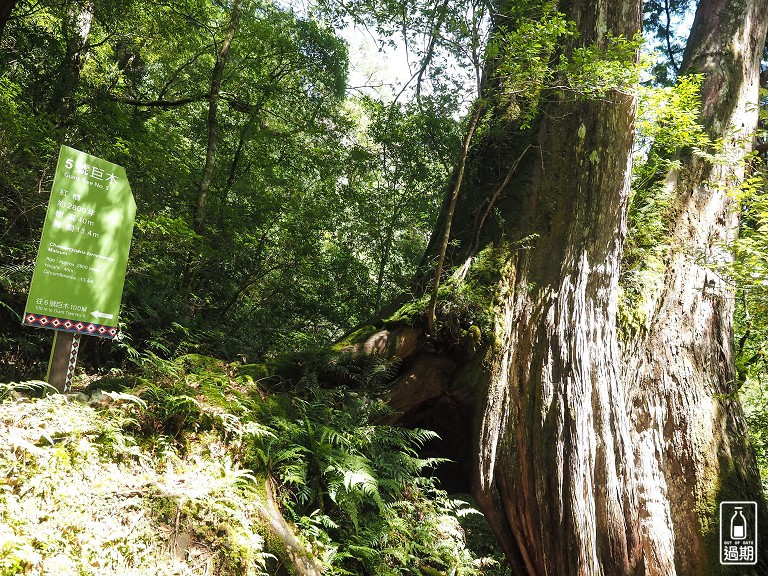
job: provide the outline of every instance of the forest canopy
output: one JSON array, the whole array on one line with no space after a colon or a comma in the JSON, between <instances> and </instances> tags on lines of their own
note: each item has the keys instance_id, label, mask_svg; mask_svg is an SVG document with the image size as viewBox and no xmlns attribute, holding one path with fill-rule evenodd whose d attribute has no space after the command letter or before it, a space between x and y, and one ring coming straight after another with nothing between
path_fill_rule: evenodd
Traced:
<instances>
[{"instance_id":1,"label":"forest canopy","mask_svg":"<svg viewBox=\"0 0 768 576\"><path fill-rule=\"evenodd\" d=\"M235 38L224 60L217 52L230 23L229 6L203 3L20 3L16 7L3 35L3 238L4 334L13 333L24 298L59 145L65 143L125 166L139 207L123 312L122 345L96 347L116 360L152 349L166 358L179 353L193 341L196 350L234 359L239 354L255 360L278 351L299 349L311 342L326 342L370 316L409 283L434 220L442 187L450 172L461 127L438 97L388 104L368 96L346 93L347 48L328 23L269 3L248 4L237 23ZM210 124L211 76L222 60L215 127ZM8 342L6 363L40 360ZM216 141L211 170L206 167L208 143Z\"/></svg>"}]
</instances>

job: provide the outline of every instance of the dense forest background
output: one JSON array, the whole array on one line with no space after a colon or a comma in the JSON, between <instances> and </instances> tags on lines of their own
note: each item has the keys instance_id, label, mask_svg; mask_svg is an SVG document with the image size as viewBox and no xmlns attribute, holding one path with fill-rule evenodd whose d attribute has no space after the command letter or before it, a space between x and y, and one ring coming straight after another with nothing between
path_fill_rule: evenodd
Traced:
<instances>
[{"instance_id":1,"label":"dense forest background","mask_svg":"<svg viewBox=\"0 0 768 576\"><path fill-rule=\"evenodd\" d=\"M398 359L355 358L338 352L375 317L381 326L430 324L434 314L465 348L479 345L487 330L477 288L458 290L447 280L436 311L423 287L436 266L435 246L472 131L493 136L471 103L482 93L484 62L493 61L509 94L537 94L555 82L548 56L559 41L575 35L573 25L548 2L536 3L535 16L515 29L491 26L496 4L481 2L334 2L298 5L262 0L183 0L18 0L4 3L0 31L0 380L4 396L40 390L46 369L53 333L20 326L60 144L65 144L124 166L136 198L137 217L126 280L118 341L83 338L77 389L110 416L97 422L69 405L56 408L74 423L71 447L107 439L108 452L93 458L74 449L66 465L95 473L100 457L139 465L132 441L156 458L152 483L167 485L168 458L173 454L176 478L220 477L204 496L165 492L149 514L178 537L224 549L206 565L221 574L287 570L336 574L511 574L478 514L443 490L469 492L461 465L451 465L433 431L399 428L385 392L398 373ZM642 291L664 263L673 202L659 176L688 152L715 159L718 147L699 123L701 76L678 76L694 3L650 1L643 6L644 44L637 38L617 42L609 55L584 50L555 71L580 81L573 98L598 97L617 85L635 85L639 100L628 230L622 264L618 328L629 334L644 323ZM743 400L764 484L768 476L768 195L765 178L768 73L761 73L760 125L744 182L730 191L740 218L738 237L723 248L734 258L706 263L730 288L736 306L734 346L737 377L730 394ZM341 32L352 27L386 50L409 54L410 77L391 87L375 76L350 75L350 61L360 62ZM0 568L10 575L40 568L47 553L23 531L42 521L31 519L0 547ZM147 543L143 558L117 553L101 566L85 561L86 573L142 573L142 561L160 565L161 550ZM264 504L250 512L268 526L265 545L237 509L259 496ZM240 539L208 530L179 528L180 518L192 525L235 523ZM501 229L507 214L493 207L494 197L480 223ZM19 447L10 443L3 465L9 478L25 475L6 457ZM35 451L28 475L47 470L48 458ZM240 467L253 473L259 494L245 490ZM168 568L168 573L193 573L190 547L180 553L188 568ZM208 469L229 450L235 465ZM27 417L34 425L45 420L43 410ZM22 419L9 407L5 425ZM51 473L45 481L55 485L62 477ZM627 56L642 53L640 65Z\"/></svg>"},{"instance_id":2,"label":"dense forest background","mask_svg":"<svg viewBox=\"0 0 768 576\"><path fill-rule=\"evenodd\" d=\"M389 104L347 88L347 47L328 22L267 2L245 6L236 22L228 4L82 3L21 4L17 5L3 35L3 339L3 372L12 379L34 367L40 377L44 333L32 335L16 329L60 143L65 143L126 166L139 207L122 317L124 341L116 346L96 341L85 344L83 361L97 357L101 366L152 352L168 358L190 349L231 359L242 356L252 360L329 341L365 319L409 285L434 221L442 190L454 164L460 129L452 97L443 94ZM224 56L221 45L231 25L236 37Z\"/></svg>"}]
</instances>

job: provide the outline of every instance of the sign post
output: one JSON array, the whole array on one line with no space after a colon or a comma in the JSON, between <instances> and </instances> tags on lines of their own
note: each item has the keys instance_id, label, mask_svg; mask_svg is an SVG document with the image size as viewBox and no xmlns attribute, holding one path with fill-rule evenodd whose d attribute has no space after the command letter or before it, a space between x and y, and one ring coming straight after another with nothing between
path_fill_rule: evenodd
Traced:
<instances>
[{"instance_id":1,"label":"sign post","mask_svg":"<svg viewBox=\"0 0 768 576\"><path fill-rule=\"evenodd\" d=\"M46 379L46 381L60 391L66 392L71 389L71 381L74 374L80 341L80 334L63 331L55 331Z\"/></svg>"},{"instance_id":2,"label":"sign post","mask_svg":"<svg viewBox=\"0 0 768 576\"><path fill-rule=\"evenodd\" d=\"M68 391L77 356L80 335L84 334L113 339L118 335L117 325L136 209L132 192L123 168L107 161L63 145L60 153L23 320L24 325L57 330L48 370L48 382L61 391Z\"/></svg>"}]
</instances>

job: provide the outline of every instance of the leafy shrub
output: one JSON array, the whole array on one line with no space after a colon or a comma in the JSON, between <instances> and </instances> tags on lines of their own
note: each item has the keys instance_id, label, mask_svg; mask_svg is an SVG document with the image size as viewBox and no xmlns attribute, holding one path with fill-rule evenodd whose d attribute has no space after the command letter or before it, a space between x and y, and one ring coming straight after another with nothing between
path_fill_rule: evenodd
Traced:
<instances>
[{"instance_id":1,"label":"leafy shrub","mask_svg":"<svg viewBox=\"0 0 768 576\"><path fill-rule=\"evenodd\" d=\"M461 517L477 512L437 488L435 479L429 472L443 460L419 457L419 449L437 434L426 430L413 430L381 424L392 413L384 403L368 395L367 391L381 387L382 381L393 377L393 367L382 360L369 359L362 366L341 355L331 355L322 366L305 358L304 366L322 367L321 371L352 380L357 386L324 388L316 370L306 370L296 381L281 383L292 392L263 398L256 395L248 406L248 416L266 426L268 433L251 437L245 458L247 467L271 475L282 488L282 505L287 515L302 531L333 575L392 575L422 573L489 574L488 567L502 568L498 558L480 558L467 545Z\"/></svg>"}]
</instances>

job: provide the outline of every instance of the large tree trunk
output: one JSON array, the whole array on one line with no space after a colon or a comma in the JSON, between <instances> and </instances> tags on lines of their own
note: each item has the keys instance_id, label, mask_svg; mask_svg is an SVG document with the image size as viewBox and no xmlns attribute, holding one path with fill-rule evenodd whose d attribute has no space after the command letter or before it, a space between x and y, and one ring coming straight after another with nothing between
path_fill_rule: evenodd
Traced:
<instances>
[{"instance_id":1,"label":"large tree trunk","mask_svg":"<svg viewBox=\"0 0 768 576\"><path fill-rule=\"evenodd\" d=\"M528 247L515 250L510 245L495 309L495 342L488 355L488 388L481 402L474 492L499 536L505 537L508 554L518 564L517 573L562 575L635 574L640 567L637 497L633 482L634 466L626 397L618 369L620 358L616 327L619 268L626 222L635 100L631 95L614 92L602 100L578 101L568 94L556 93L543 109L534 142L534 151L520 166L521 175L508 186L520 205L515 226L518 239L531 238ZM578 23L581 43L605 45L607 34L632 38L640 26L640 2L573 2L569 16Z\"/></svg>"},{"instance_id":2,"label":"large tree trunk","mask_svg":"<svg viewBox=\"0 0 768 576\"><path fill-rule=\"evenodd\" d=\"M519 131L509 119L509 108L496 101L490 127L474 142L452 224L449 264L454 269L453 283L491 294L493 326L484 340L460 305L439 304L434 335L415 329L385 329L352 349L403 357L404 373L392 389L391 402L407 425L431 425L448 438L470 437L448 448L450 455L473 473L472 490L506 553L515 574L530 576L664 575L697 576L720 573L715 543L717 503L722 500L761 500L759 480L737 400L733 398L732 309L725 285L698 263L700 254L710 254L734 231L725 188L741 178L738 160L744 152L735 139L727 146L734 163L723 166L692 157L685 159L677 181L677 202L667 269L645 330L621 343L617 328L620 265L625 234L635 102L632 95L614 91L600 99L580 100L565 92L551 91L531 129ZM768 20L768 1L701 0L684 67L705 73L702 120L714 137L738 132L749 137L755 125L759 63ZM631 38L639 30L641 2L634 0L574 0L561 5L580 30L579 44L604 46L610 37ZM439 224L424 262L434 262L444 224ZM730 573L763 574L768 568L763 557L757 567ZM574 47L569 44L559 49L567 55ZM487 218L492 208L502 217Z\"/></svg>"},{"instance_id":3,"label":"large tree trunk","mask_svg":"<svg viewBox=\"0 0 768 576\"><path fill-rule=\"evenodd\" d=\"M749 148L756 125L760 64L768 23L768 1L745 2L709 0L700 2L681 71L705 74L702 89L702 122L713 140L724 138L726 160L714 163L692 154L682 158L680 168L667 176L667 184L676 188L665 275L648 297L646 325L628 342L625 351L625 379L631 386L639 492L643 513L642 532L645 555L653 574L711 574L718 563L718 502L732 500L756 500L763 505L755 459L746 441L747 431L736 393L732 326L734 295L732 289L706 265L726 262L730 256L724 248L738 228L730 194L744 177L744 152ZM760 574L768 570L764 557ZM752 573L744 567L738 574Z\"/></svg>"}]
</instances>

